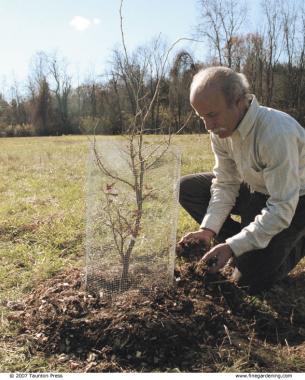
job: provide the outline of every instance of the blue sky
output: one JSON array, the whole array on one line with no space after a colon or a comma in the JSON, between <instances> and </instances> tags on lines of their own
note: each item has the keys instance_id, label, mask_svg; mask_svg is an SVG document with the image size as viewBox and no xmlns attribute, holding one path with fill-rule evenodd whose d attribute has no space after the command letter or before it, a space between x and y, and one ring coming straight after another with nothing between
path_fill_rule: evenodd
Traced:
<instances>
[{"instance_id":1,"label":"blue sky","mask_svg":"<svg viewBox=\"0 0 305 380\"><path fill-rule=\"evenodd\" d=\"M6 82L10 83L13 77L18 81L24 81L29 71L30 60L36 52L41 50L50 53L56 50L69 61L71 71L78 71L83 79L89 72L102 73L111 56L111 50L120 44L119 0L0 0L0 25L1 47L0 72L0 85ZM161 33L171 43L180 37L190 37L198 20L196 0L125 0L123 10L126 40L129 50L146 43L154 37ZM205 53L203 44L194 44L190 47L196 51L196 56L203 57ZM259 2L252 0L252 4Z\"/></svg>"},{"instance_id":2,"label":"blue sky","mask_svg":"<svg viewBox=\"0 0 305 380\"><path fill-rule=\"evenodd\" d=\"M119 0L0 0L0 25L1 45L0 78L4 76L8 78L14 73L17 79L23 79L27 75L31 57L39 50L50 52L58 49L61 55L65 56L74 68L78 67L83 76L87 70L102 71L115 45L120 43ZM170 42L180 37L190 35L196 18L196 0L124 0L124 18L126 39L129 48L133 48L148 41L161 32ZM77 26L87 26L85 29L77 29ZM76 15L84 19L76 19Z\"/></svg>"}]
</instances>

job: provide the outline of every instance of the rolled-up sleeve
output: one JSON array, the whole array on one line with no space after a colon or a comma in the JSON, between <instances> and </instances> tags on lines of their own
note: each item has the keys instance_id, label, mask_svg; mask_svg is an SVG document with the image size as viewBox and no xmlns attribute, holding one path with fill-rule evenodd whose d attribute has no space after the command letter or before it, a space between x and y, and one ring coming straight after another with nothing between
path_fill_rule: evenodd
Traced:
<instances>
[{"instance_id":1,"label":"rolled-up sleeve","mask_svg":"<svg viewBox=\"0 0 305 380\"><path fill-rule=\"evenodd\" d=\"M225 147L225 142L221 142L217 136L211 134L211 143L215 158L215 164L213 171L215 177L212 182L211 189L211 197L209 206L200 227L208 228L213 230L217 235L228 215L235 204L236 198L238 195L241 182L241 179L237 169L235 161L230 157Z\"/></svg>"},{"instance_id":2,"label":"rolled-up sleeve","mask_svg":"<svg viewBox=\"0 0 305 380\"><path fill-rule=\"evenodd\" d=\"M272 237L289 227L295 212L298 203L300 188L299 165L299 155L297 139L293 132L288 129L283 129L277 134L271 134L261 141L261 155L264 163L263 176L267 190L270 195L266 203L266 207L262 209L261 213L257 215L254 221L240 231L241 232L226 240L237 257L248 251L265 248L269 243Z\"/></svg>"}]
</instances>

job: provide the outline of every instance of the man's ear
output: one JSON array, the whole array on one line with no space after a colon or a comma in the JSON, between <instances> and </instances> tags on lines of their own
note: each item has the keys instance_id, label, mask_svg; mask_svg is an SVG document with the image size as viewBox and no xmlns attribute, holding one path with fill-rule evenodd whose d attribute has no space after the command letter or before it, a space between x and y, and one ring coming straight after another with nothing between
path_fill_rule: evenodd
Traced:
<instances>
[{"instance_id":1,"label":"man's ear","mask_svg":"<svg viewBox=\"0 0 305 380\"><path fill-rule=\"evenodd\" d=\"M236 99L235 103L236 107L240 108L238 109L243 109L246 103L244 98L240 97Z\"/></svg>"},{"instance_id":2,"label":"man's ear","mask_svg":"<svg viewBox=\"0 0 305 380\"><path fill-rule=\"evenodd\" d=\"M235 100L235 104L238 108L240 106L242 102L242 98L240 97L239 97Z\"/></svg>"}]
</instances>

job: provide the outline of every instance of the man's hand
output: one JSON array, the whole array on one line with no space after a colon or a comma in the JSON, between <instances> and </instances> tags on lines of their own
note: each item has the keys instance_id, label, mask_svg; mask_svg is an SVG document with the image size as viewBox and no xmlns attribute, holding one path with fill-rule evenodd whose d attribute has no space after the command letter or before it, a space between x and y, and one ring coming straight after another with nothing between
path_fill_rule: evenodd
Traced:
<instances>
[{"instance_id":1,"label":"man's hand","mask_svg":"<svg viewBox=\"0 0 305 380\"><path fill-rule=\"evenodd\" d=\"M233 252L228 244L218 244L205 254L201 260L201 262L207 265L207 271L211 273L215 273L225 266L229 259L233 256Z\"/></svg>"},{"instance_id":2,"label":"man's hand","mask_svg":"<svg viewBox=\"0 0 305 380\"><path fill-rule=\"evenodd\" d=\"M212 240L215 235L214 231L204 229L200 229L200 230L186 234L178 243L178 244L182 246L186 246L194 244L199 244L200 242L204 242L207 247L209 248Z\"/></svg>"}]
</instances>

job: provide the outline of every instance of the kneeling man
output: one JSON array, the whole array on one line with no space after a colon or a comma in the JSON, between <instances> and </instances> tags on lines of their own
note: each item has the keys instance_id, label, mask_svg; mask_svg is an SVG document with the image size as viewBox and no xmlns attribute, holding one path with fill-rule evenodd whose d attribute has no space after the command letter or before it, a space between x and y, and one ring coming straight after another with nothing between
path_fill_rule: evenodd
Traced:
<instances>
[{"instance_id":1,"label":"kneeling man","mask_svg":"<svg viewBox=\"0 0 305 380\"><path fill-rule=\"evenodd\" d=\"M211 67L200 71L194 76L190 92L190 102L196 113L203 121L210 135L215 161L213 173L199 173L182 177L180 183L180 203L185 209L200 225L200 230L189 233L181 239L180 244L203 241L209 246L214 237L219 243L207 252L202 260L206 262L213 257L216 264L210 268L210 272L218 272L232 257L235 268L234 277L241 286L246 286L252 294L268 288L277 281L285 277L305 254L305 130L289 115L277 110L260 106L255 97L249 93L249 85L245 76L226 67ZM241 223L234 221L229 214L239 215Z\"/></svg>"}]
</instances>

